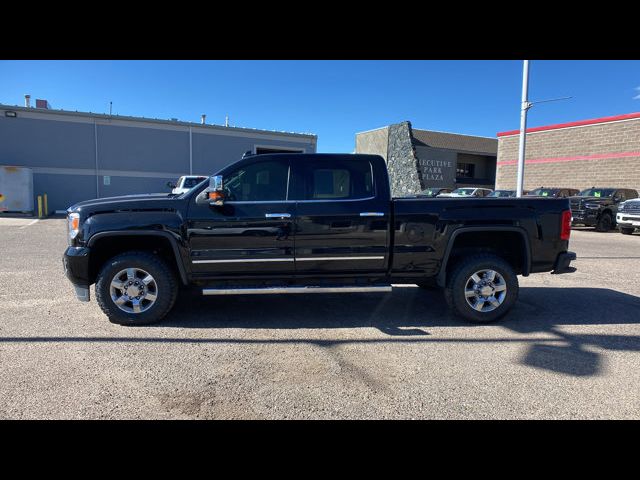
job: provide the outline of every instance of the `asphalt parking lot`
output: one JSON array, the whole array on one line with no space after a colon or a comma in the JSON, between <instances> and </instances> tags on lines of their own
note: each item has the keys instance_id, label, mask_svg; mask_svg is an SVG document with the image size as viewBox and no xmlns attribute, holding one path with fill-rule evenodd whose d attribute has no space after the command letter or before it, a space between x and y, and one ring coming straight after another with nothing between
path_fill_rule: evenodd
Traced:
<instances>
[{"instance_id":1,"label":"asphalt parking lot","mask_svg":"<svg viewBox=\"0 0 640 480\"><path fill-rule=\"evenodd\" d=\"M439 291L425 291L408 285L389 294L347 294L204 298L188 291L180 297L174 310L160 326L128 328L110 324L94 302L78 303L63 272L61 259L66 243L64 218L40 220L0 218L0 419L308 419L537 419L640 418L640 234L625 236L617 232L599 233L587 228L572 230L571 249L578 254L577 272L566 275L535 274L521 280L521 298L506 319L494 325L472 326L450 315Z\"/></svg>"}]
</instances>

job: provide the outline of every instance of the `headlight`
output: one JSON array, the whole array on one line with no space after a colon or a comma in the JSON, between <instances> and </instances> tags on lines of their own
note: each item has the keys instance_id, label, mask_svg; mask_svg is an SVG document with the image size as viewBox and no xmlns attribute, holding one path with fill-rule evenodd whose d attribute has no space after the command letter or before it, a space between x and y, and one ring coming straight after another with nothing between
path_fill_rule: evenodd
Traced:
<instances>
[{"instance_id":1,"label":"headlight","mask_svg":"<svg viewBox=\"0 0 640 480\"><path fill-rule=\"evenodd\" d=\"M76 237L79 231L79 213L72 213L68 215L68 238L70 242Z\"/></svg>"},{"instance_id":2,"label":"headlight","mask_svg":"<svg viewBox=\"0 0 640 480\"><path fill-rule=\"evenodd\" d=\"M618 206L618 211L622 211L624 210L625 202L621 202Z\"/></svg>"},{"instance_id":3,"label":"headlight","mask_svg":"<svg viewBox=\"0 0 640 480\"><path fill-rule=\"evenodd\" d=\"M600 207L600 205L596 204L586 204L585 207L589 209L599 209Z\"/></svg>"}]
</instances>

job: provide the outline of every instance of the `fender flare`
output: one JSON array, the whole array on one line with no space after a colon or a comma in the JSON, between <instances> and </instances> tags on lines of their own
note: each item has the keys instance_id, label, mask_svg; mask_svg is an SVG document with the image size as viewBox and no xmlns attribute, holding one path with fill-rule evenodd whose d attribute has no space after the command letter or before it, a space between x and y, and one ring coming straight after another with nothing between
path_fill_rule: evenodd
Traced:
<instances>
[{"instance_id":1,"label":"fender flare","mask_svg":"<svg viewBox=\"0 0 640 480\"><path fill-rule=\"evenodd\" d=\"M175 236L170 233L165 231L149 230L133 230L131 231L104 231L96 233L89 238L87 245L90 249L96 242L96 241L106 237L119 236L159 236L167 239L171 245L181 280L184 285L188 285L188 277Z\"/></svg>"},{"instance_id":2,"label":"fender flare","mask_svg":"<svg viewBox=\"0 0 640 480\"><path fill-rule=\"evenodd\" d=\"M531 249L529 239L524 229L520 227L512 227L504 226L494 227L478 226L476 227L462 227L454 230L448 242L437 278L437 285L441 287L446 287L446 269L452 249L456 239L460 234L478 231L485 232L489 231L494 232L516 232L523 238L524 254L523 276L528 276L531 270Z\"/></svg>"}]
</instances>

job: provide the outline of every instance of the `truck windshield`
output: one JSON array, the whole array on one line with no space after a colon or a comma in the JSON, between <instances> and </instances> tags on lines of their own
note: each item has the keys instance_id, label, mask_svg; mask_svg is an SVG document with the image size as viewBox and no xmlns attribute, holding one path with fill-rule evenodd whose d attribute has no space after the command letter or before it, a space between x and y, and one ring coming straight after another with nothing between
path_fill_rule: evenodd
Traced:
<instances>
[{"instance_id":1,"label":"truck windshield","mask_svg":"<svg viewBox=\"0 0 640 480\"><path fill-rule=\"evenodd\" d=\"M496 190L492 192L486 197L508 197L515 196L516 191L506 190Z\"/></svg>"},{"instance_id":2,"label":"truck windshield","mask_svg":"<svg viewBox=\"0 0 640 480\"><path fill-rule=\"evenodd\" d=\"M456 189L451 193L462 195L472 195L475 190L474 188L458 188L460 189Z\"/></svg>"},{"instance_id":3,"label":"truck windshield","mask_svg":"<svg viewBox=\"0 0 640 480\"><path fill-rule=\"evenodd\" d=\"M182 188L189 188L189 189L197 185L207 178L208 177L201 176L203 177L189 177L185 178L183 183Z\"/></svg>"},{"instance_id":4,"label":"truck windshield","mask_svg":"<svg viewBox=\"0 0 640 480\"><path fill-rule=\"evenodd\" d=\"M556 196L559 190L557 189L542 188L538 188L533 190L528 193L527 194L527 195L534 196L542 196L547 197L547 196L551 197Z\"/></svg>"},{"instance_id":5,"label":"truck windshield","mask_svg":"<svg viewBox=\"0 0 640 480\"><path fill-rule=\"evenodd\" d=\"M614 194L615 190L613 189L599 189L593 188L591 189L587 189L582 191L577 195L587 197L600 197L604 198L606 197L610 197Z\"/></svg>"}]
</instances>

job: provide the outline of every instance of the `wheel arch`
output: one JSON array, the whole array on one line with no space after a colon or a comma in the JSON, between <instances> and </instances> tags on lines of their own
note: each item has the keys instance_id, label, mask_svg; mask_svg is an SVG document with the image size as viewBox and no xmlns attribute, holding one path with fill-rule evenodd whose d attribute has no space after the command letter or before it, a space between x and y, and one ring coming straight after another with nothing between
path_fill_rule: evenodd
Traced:
<instances>
[{"instance_id":1,"label":"wheel arch","mask_svg":"<svg viewBox=\"0 0 640 480\"><path fill-rule=\"evenodd\" d=\"M456 240L463 235L475 232L505 233L503 232L515 233L522 241L519 252L522 256L522 261L521 270L523 276L528 276L531 270L531 251L530 242L526 231L519 227L496 227L475 226L471 227L461 227L452 232L446 247L443 258L437 278L437 284L441 287L445 287L447 280L447 271L450 266L450 262L454 248L456 244Z\"/></svg>"},{"instance_id":2,"label":"wheel arch","mask_svg":"<svg viewBox=\"0 0 640 480\"><path fill-rule=\"evenodd\" d=\"M110 254L114 254L122 253L127 250L140 250L139 242L146 237L153 239L152 246L165 245L167 259L178 274L182 283L188 285L188 275L181 255L179 246L175 236L168 232L149 230L138 230L136 231L107 231L96 233L88 240L87 245L91 250L90 259L90 270L91 281L95 281L97 272L104 260L104 255L94 255L92 250L107 241L112 240L124 241L128 236L136 240L133 248L125 249L112 246L109 250Z\"/></svg>"}]
</instances>

